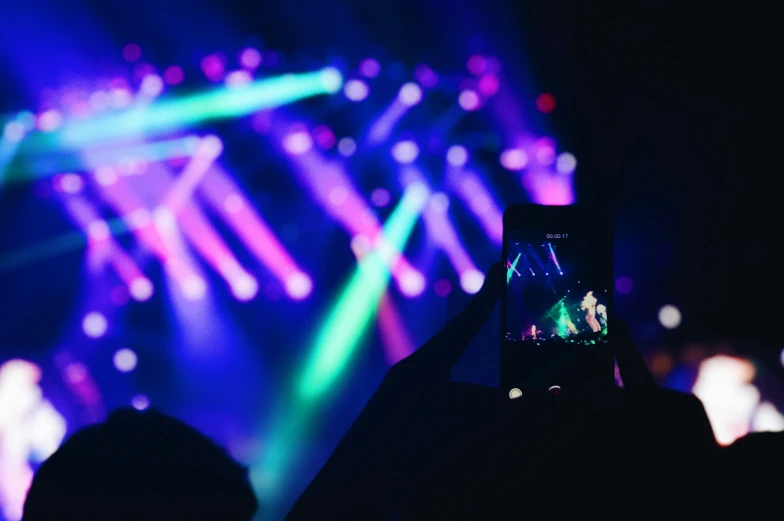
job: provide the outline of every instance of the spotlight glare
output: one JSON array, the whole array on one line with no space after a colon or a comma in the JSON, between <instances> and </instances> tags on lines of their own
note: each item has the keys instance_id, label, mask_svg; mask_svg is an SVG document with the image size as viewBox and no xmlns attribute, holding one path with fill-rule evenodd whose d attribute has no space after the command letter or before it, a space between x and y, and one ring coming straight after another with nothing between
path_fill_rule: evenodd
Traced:
<instances>
[{"instance_id":1,"label":"spotlight glare","mask_svg":"<svg viewBox=\"0 0 784 521\"><path fill-rule=\"evenodd\" d=\"M468 153L465 147L458 145L454 145L449 148L446 156L447 162L451 165L455 167L460 167L465 165L468 159Z\"/></svg>"},{"instance_id":2,"label":"spotlight glare","mask_svg":"<svg viewBox=\"0 0 784 521\"><path fill-rule=\"evenodd\" d=\"M139 301L147 301L152 295L154 290L152 282L148 279L144 277L137 277L130 283L129 291L134 300Z\"/></svg>"},{"instance_id":3,"label":"spotlight glare","mask_svg":"<svg viewBox=\"0 0 784 521\"><path fill-rule=\"evenodd\" d=\"M675 329L680 325L682 317L678 308L672 305L665 305L659 310L658 317L662 326L668 329Z\"/></svg>"},{"instance_id":4,"label":"spotlight glare","mask_svg":"<svg viewBox=\"0 0 784 521\"><path fill-rule=\"evenodd\" d=\"M115 368L119 371L125 373L133 371L138 363L137 355L131 350L127 348L121 348L114 355L113 360Z\"/></svg>"},{"instance_id":5,"label":"spotlight glare","mask_svg":"<svg viewBox=\"0 0 784 521\"><path fill-rule=\"evenodd\" d=\"M89 312L83 317L82 326L83 330L86 335L91 338L100 338L106 333L108 326L107 320L105 316L98 312Z\"/></svg>"},{"instance_id":6,"label":"spotlight glare","mask_svg":"<svg viewBox=\"0 0 784 521\"><path fill-rule=\"evenodd\" d=\"M359 80L353 79L346 82L344 89L344 93L349 100L358 102L367 98L369 91L367 84Z\"/></svg>"},{"instance_id":7,"label":"spotlight glare","mask_svg":"<svg viewBox=\"0 0 784 521\"><path fill-rule=\"evenodd\" d=\"M312 290L312 280L305 274L300 272L288 277L285 282L286 291L289 296L296 300L301 300L309 296Z\"/></svg>"},{"instance_id":8,"label":"spotlight glare","mask_svg":"<svg viewBox=\"0 0 784 521\"><path fill-rule=\"evenodd\" d=\"M399 101L408 106L413 106L419 103L422 98L422 89L415 83L410 82L403 85L400 90L398 95Z\"/></svg>"},{"instance_id":9,"label":"spotlight glare","mask_svg":"<svg viewBox=\"0 0 784 521\"><path fill-rule=\"evenodd\" d=\"M412 141L409 140L405 141L401 141L395 144L392 149L392 155L396 161L402 164L409 164L415 161L419 154L419 147Z\"/></svg>"},{"instance_id":10,"label":"spotlight glare","mask_svg":"<svg viewBox=\"0 0 784 521\"><path fill-rule=\"evenodd\" d=\"M461 274L460 281L461 288L467 293L472 294L476 294L481 288L484 283L485 275L477 269L470 269Z\"/></svg>"}]
</instances>

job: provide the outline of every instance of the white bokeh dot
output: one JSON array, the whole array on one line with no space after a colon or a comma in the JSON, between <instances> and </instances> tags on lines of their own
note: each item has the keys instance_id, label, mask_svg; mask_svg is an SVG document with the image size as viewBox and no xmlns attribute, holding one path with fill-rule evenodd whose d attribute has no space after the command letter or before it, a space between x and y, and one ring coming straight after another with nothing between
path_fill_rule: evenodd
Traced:
<instances>
[{"instance_id":1,"label":"white bokeh dot","mask_svg":"<svg viewBox=\"0 0 784 521\"><path fill-rule=\"evenodd\" d=\"M467 162L468 158L468 153L465 147L458 145L454 145L449 148L446 155L446 159L449 164L456 167L461 167Z\"/></svg>"},{"instance_id":2,"label":"white bokeh dot","mask_svg":"<svg viewBox=\"0 0 784 521\"><path fill-rule=\"evenodd\" d=\"M130 349L126 348L122 348L115 352L113 359L114 365L117 370L121 372L126 373L133 371L136 367L138 359L136 353Z\"/></svg>"},{"instance_id":3,"label":"white bokeh dot","mask_svg":"<svg viewBox=\"0 0 784 521\"><path fill-rule=\"evenodd\" d=\"M107 332L108 324L106 317L102 314L98 312L90 312L85 315L82 322L83 331L89 338L98 338L103 336Z\"/></svg>"},{"instance_id":4,"label":"white bokeh dot","mask_svg":"<svg viewBox=\"0 0 784 521\"><path fill-rule=\"evenodd\" d=\"M312 288L312 281L306 274L299 272L301 273L296 273L288 277L285 282L286 291L291 298L298 300L303 299L310 295Z\"/></svg>"},{"instance_id":5,"label":"white bokeh dot","mask_svg":"<svg viewBox=\"0 0 784 521\"><path fill-rule=\"evenodd\" d=\"M402 294L408 297L416 297L423 293L426 286L426 281L424 276L416 270L409 270L403 274L399 280L399 288Z\"/></svg>"},{"instance_id":6,"label":"white bokeh dot","mask_svg":"<svg viewBox=\"0 0 784 521\"><path fill-rule=\"evenodd\" d=\"M460 283L461 287L466 293L473 294L477 293L481 288L484 283L485 275L480 271L473 268L462 273L460 277Z\"/></svg>"},{"instance_id":7,"label":"white bokeh dot","mask_svg":"<svg viewBox=\"0 0 784 521\"><path fill-rule=\"evenodd\" d=\"M675 329L680 325L682 317L679 309L672 305L665 305L659 310L658 319L662 326L668 329Z\"/></svg>"}]
</instances>

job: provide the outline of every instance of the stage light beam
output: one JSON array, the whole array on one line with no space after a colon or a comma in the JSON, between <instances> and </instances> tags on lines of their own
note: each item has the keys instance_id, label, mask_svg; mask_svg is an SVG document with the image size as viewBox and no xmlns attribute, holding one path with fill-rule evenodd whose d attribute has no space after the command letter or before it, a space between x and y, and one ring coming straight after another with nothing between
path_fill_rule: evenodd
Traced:
<instances>
[{"instance_id":1,"label":"stage light beam","mask_svg":"<svg viewBox=\"0 0 784 521\"><path fill-rule=\"evenodd\" d=\"M342 293L317 335L314 348L303 372L299 379L298 394L301 401L308 403L315 401L333 385L340 372L348 362L362 335L376 312L379 302L385 291L391 275L390 269L394 256L403 249L415 224L427 201L429 194L427 189L423 184L415 183L407 188L402 199L383 228L383 235L391 247L375 249L359 262L357 270Z\"/></svg>"}]
</instances>

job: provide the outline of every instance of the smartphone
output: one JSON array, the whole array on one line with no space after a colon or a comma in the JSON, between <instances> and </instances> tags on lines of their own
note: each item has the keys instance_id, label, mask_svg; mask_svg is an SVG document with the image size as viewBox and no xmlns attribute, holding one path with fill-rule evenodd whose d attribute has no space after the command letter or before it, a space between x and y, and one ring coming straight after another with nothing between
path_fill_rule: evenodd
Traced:
<instances>
[{"instance_id":1,"label":"smartphone","mask_svg":"<svg viewBox=\"0 0 784 521\"><path fill-rule=\"evenodd\" d=\"M596 354L605 357L610 336L614 288L613 281L612 221L599 212L580 205L560 206L526 205L508 207L503 216L503 247L502 260L505 264L505 286L501 306L501 360L500 383L505 390L521 389L531 391L532 382L549 388L565 384L558 379L567 377L559 372L556 353ZM547 371L546 378L542 378L542 371Z\"/></svg>"}]
</instances>

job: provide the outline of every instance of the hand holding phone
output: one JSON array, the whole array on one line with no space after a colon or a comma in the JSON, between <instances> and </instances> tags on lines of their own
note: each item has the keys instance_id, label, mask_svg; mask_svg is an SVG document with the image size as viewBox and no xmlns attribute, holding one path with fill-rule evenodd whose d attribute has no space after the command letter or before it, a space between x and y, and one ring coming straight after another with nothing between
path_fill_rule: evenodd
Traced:
<instances>
[{"instance_id":1,"label":"hand holding phone","mask_svg":"<svg viewBox=\"0 0 784 521\"><path fill-rule=\"evenodd\" d=\"M501 359L500 382L503 389L520 389L524 392L545 391L552 387L580 387L601 385L612 380L613 359L608 349L613 292L612 236L611 221L587 208L577 205L569 206L513 205L504 213L504 235L502 259L506 266L506 289L502 296L501 331Z\"/></svg>"}]
</instances>

